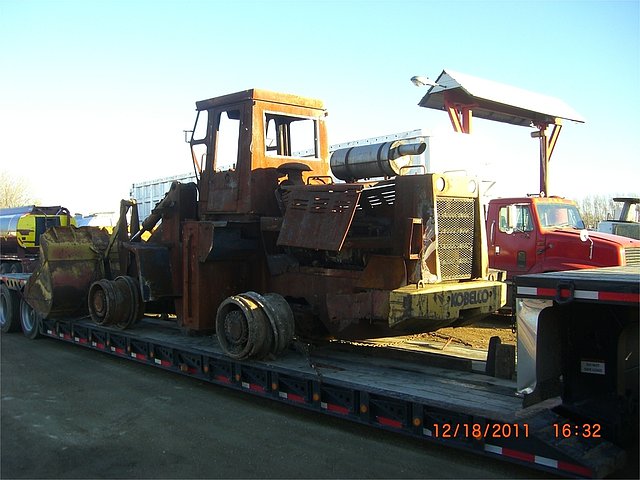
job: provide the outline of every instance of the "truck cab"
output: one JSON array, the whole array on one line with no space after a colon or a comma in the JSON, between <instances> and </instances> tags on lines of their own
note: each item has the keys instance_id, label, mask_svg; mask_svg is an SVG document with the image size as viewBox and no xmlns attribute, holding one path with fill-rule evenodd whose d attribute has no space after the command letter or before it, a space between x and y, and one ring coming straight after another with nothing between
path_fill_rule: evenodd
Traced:
<instances>
[{"instance_id":1,"label":"truck cab","mask_svg":"<svg viewBox=\"0 0 640 480\"><path fill-rule=\"evenodd\" d=\"M492 199L488 204L486 220L487 224L489 260L490 267L507 271L507 278L522 274L569 270L608 266L640 265L640 241L616 235L587 231L575 201L557 197L530 196L532 197Z\"/></svg>"},{"instance_id":2,"label":"truck cab","mask_svg":"<svg viewBox=\"0 0 640 480\"><path fill-rule=\"evenodd\" d=\"M60 206L44 206L30 205L18 207L0 209L0 273L14 273L31 272L37 264L41 235L49 228L62 226L75 225L75 219L71 217L67 208Z\"/></svg>"},{"instance_id":3,"label":"truck cab","mask_svg":"<svg viewBox=\"0 0 640 480\"><path fill-rule=\"evenodd\" d=\"M619 197L612 200L622 204L618 218L604 220L599 222L597 230L600 232L611 233L640 240L640 198L634 197Z\"/></svg>"}]
</instances>

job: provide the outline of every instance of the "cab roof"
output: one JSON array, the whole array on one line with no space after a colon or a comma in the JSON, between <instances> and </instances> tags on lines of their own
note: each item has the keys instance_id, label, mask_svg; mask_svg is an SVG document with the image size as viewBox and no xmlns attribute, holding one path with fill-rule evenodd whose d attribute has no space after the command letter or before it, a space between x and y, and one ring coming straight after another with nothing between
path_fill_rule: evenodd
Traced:
<instances>
[{"instance_id":1,"label":"cab roof","mask_svg":"<svg viewBox=\"0 0 640 480\"><path fill-rule=\"evenodd\" d=\"M552 196L545 197L537 196L527 196L525 197L520 197L498 198L491 200L493 201L503 203L510 203L514 204L519 203L548 203L565 204L578 205L574 200L565 198L566 197Z\"/></svg>"},{"instance_id":2,"label":"cab roof","mask_svg":"<svg viewBox=\"0 0 640 480\"><path fill-rule=\"evenodd\" d=\"M199 101L196 102L196 110L205 110L216 107L247 101L262 101L315 109L324 110L324 106L321 100L304 97L292 94L282 93L259 89L255 88Z\"/></svg>"}]
</instances>

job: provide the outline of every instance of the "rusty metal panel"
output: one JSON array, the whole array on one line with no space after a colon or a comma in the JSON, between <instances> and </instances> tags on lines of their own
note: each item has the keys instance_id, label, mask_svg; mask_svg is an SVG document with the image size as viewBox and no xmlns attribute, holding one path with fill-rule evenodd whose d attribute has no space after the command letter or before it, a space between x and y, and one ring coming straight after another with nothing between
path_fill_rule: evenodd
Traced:
<instances>
[{"instance_id":1,"label":"rusty metal panel","mask_svg":"<svg viewBox=\"0 0 640 480\"><path fill-rule=\"evenodd\" d=\"M337 294L329 293L326 298L328 318L329 323L333 327L332 332L340 333L349 328L351 333L365 337L372 334L371 320L383 320L387 318L389 311L389 292L380 290L370 290L365 292L342 294ZM360 320L365 320L364 326L360 325Z\"/></svg>"},{"instance_id":2,"label":"rusty metal panel","mask_svg":"<svg viewBox=\"0 0 640 480\"><path fill-rule=\"evenodd\" d=\"M177 310L180 315L180 325L189 330L205 331L214 329L215 312L219 304L223 299L216 284L216 274L214 264L205 262L213 246L214 228L212 224L205 222L189 221L184 223L183 230L183 277L182 292L183 296L181 310ZM224 275L224 269L220 268L218 272L218 277Z\"/></svg>"},{"instance_id":3,"label":"rusty metal panel","mask_svg":"<svg viewBox=\"0 0 640 480\"><path fill-rule=\"evenodd\" d=\"M358 208L362 209L366 212L381 211L385 211L391 213L395 202L396 192L396 186L394 181L384 181L368 187L363 190Z\"/></svg>"},{"instance_id":4,"label":"rusty metal panel","mask_svg":"<svg viewBox=\"0 0 640 480\"><path fill-rule=\"evenodd\" d=\"M310 307L311 315L306 314L305 310L299 311L300 317L296 318L296 328L307 336L322 335L327 333L337 334L340 327L339 323L331 321L327 311L327 295L332 294L338 294L351 295L354 291L354 286L362 274L358 271L334 269L328 269L317 267L301 267L293 271L288 271L276 276L270 277L266 290L280 293L281 295L296 298L303 298Z\"/></svg>"},{"instance_id":5,"label":"rusty metal panel","mask_svg":"<svg viewBox=\"0 0 640 480\"><path fill-rule=\"evenodd\" d=\"M145 244L128 244L127 248L134 253L143 300L146 302L153 301L167 297L173 297L176 293L172 281L169 249L165 246Z\"/></svg>"},{"instance_id":6,"label":"rusty metal panel","mask_svg":"<svg viewBox=\"0 0 640 480\"><path fill-rule=\"evenodd\" d=\"M368 262L362 275L356 287L366 289L394 290L407 284L407 268L403 258L396 256L370 255Z\"/></svg>"},{"instance_id":7,"label":"rusty metal panel","mask_svg":"<svg viewBox=\"0 0 640 480\"><path fill-rule=\"evenodd\" d=\"M209 191L213 193L209 195L207 206L208 211L223 212L236 212L238 205L238 201L240 189L240 182L238 172L233 170L229 170L222 172L216 172L212 174L209 183Z\"/></svg>"},{"instance_id":8,"label":"rusty metal panel","mask_svg":"<svg viewBox=\"0 0 640 480\"><path fill-rule=\"evenodd\" d=\"M294 187L286 187L289 192L286 201L286 211L277 244L281 246L287 246L321 250L340 251L353 218L363 186L359 185L339 184L333 185Z\"/></svg>"}]
</instances>

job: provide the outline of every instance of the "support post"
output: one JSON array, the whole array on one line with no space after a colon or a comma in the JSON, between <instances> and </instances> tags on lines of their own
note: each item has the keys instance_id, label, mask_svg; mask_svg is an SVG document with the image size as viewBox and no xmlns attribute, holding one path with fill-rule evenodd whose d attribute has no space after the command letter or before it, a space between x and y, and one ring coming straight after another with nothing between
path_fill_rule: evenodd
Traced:
<instances>
[{"instance_id":1,"label":"support post","mask_svg":"<svg viewBox=\"0 0 640 480\"><path fill-rule=\"evenodd\" d=\"M454 131L458 133L463 133L470 134L473 115L472 110L475 105L471 104L462 104L455 101L449 93L450 92L444 91L444 105L451 120Z\"/></svg>"},{"instance_id":2,"label":"support post","mask_svg":"<svg viewBox=\"0 0 640 480\"><path fill-rule=\"evenodd\" d=\"M530 133L532 138L539 138L540 150L540 194L548 194L548 165L557 141L561 128L562 128L561 119L556 118L554 124L546 124L544 123L536 125L538 131ZM551 132L548 138L546 132L549 126L551 126Z\"/></svg>"}]
</instances>

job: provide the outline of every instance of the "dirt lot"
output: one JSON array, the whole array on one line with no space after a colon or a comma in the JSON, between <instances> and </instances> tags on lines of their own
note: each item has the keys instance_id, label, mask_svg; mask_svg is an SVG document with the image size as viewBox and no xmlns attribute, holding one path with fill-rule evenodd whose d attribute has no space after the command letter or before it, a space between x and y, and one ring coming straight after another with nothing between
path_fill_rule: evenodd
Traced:
<instances>
[{"instance_id":1,"label":"dirt lot","mask_svg":"<svg viewBox=\"0 0 640 480\"><path fill-rule=\"evenodd\" d=\"M455 345L465 346L476 349L486 349L489 344L489 340L492 336L496 336L500 337L502 343L516 344L516 335L514 330L508 322L504 321L497 321L495 322L485 322L475 326L452 328L444 328L434 332L427 333L411 336L409 340L431 342L443 342Z\"/></svg>"},{"instance_id":2,"label":"dirt lot","mask_svg":"<svg viewBox=\"0 0 640 480\"><path fill-rule=\"evenodd\" d=\"M490 338L497 335L502 343L516 345L516 334L511 324L507 319L499 317L492 319L486 320L473 326L465 327L453 327L443 328L436 331L406 336L376 339L364 342L371 345L386 346L438 353L464 356L479 360L485 360Z\"/></svg>"}]
</instances>

